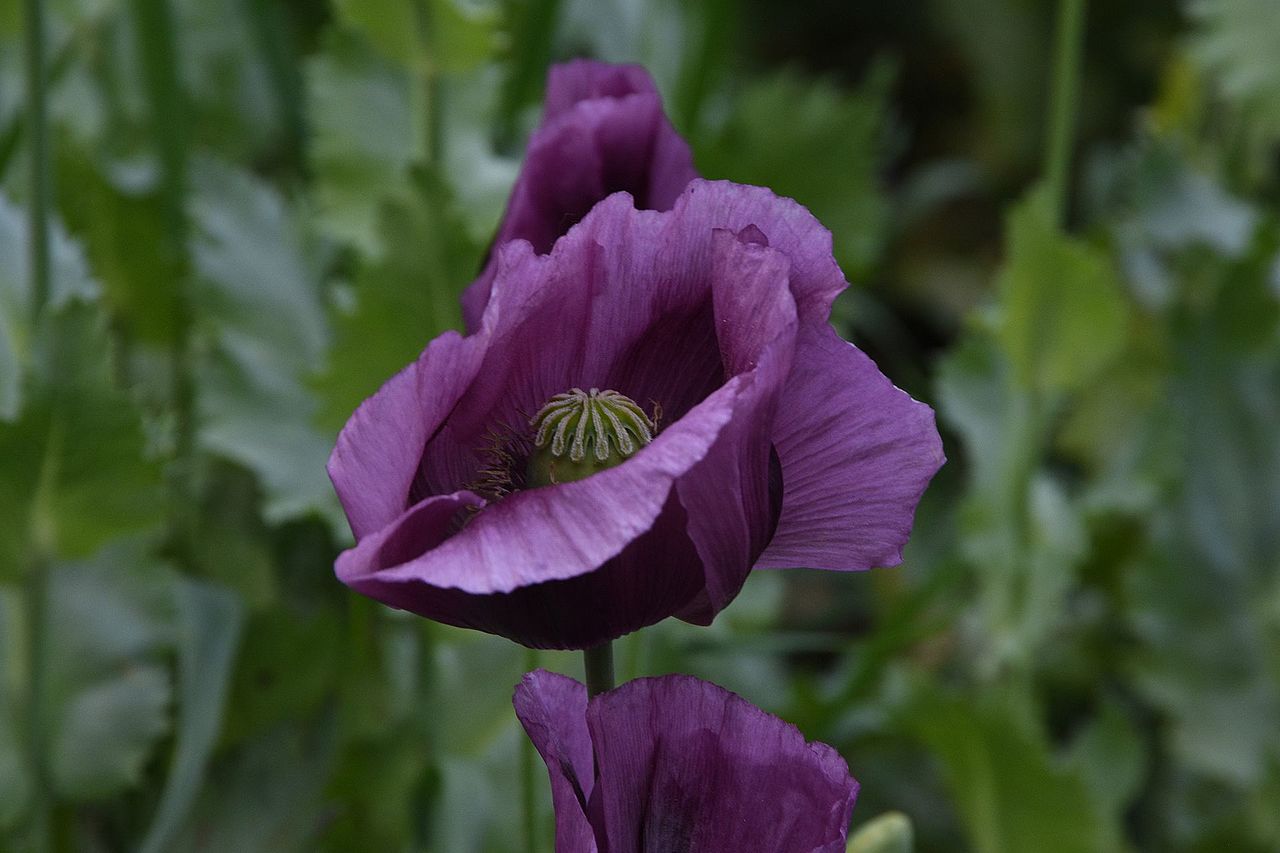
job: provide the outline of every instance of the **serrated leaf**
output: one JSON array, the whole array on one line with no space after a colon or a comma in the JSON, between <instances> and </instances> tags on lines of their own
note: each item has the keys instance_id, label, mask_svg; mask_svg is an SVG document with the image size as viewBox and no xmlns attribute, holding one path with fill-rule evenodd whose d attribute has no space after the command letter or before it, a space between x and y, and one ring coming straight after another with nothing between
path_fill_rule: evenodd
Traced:
<instances>
[{"instance_id":1,"label":"serrated leaf","mask_svg":"<svg viewBox=\"0 0 1280 853\"><path fill-rule=\"evenodd\" d=\"M0 480L0 575L24 564L33 545L53 556L81 557L90 554L111 537L153 527L161 520L163 494L158 464L149 458L139 415L126 396L113 388L104 320L88 306L73 304L47 317L36 340L38 350L32 357L31 399L18 422L0 425L0 465L6 469Z\"/></svg>"},{"instance_id":2,"label":"serrated leaf","mask_svg":"<svg viewBox=\"0 0 1280 853\"><path fill-rule=\"evenodd\" d=\"M1190 55L1204 68L1217 76L1225 93L1235 100L1258 104L1273 122L1280 121L1280 70L1274 58L1280 53L1280 5L1270 0L1194 0L1186 5L1197 26L1190 48Z\"/></svg>"},{"instance_id":3,"label":"serrated leaf","mask_svg":"<svg viewBox=\"0 0 1280 853\"><path fill-rule=\"evenodd\" d=\"M74 799L96 799L109 796L139 782L143 766L159 740L169 729L170 677L159 656L169 645L171 611L167 609L168 575L159 567L139 565L136 551L118 550L105 552L91 563L65 565L52 571L49 578L45 706L51 709L48 762L53 783L60 795Z\"/></svg>"},{"instance_id":4,"label":"serrated leaf","mask_svg":"<svg viewBox=\"0 0 1280 853\"><path fill-rule=\"evenodd\" d=\"M464 0L335 0L335 7L339 17L345 24L360 32L387 58L405 67L433 66L437 71L452 72L468 70L491 56L497 45L498 14L494 4Z\"/></svg>"},{"instance_id":5,"label":"serrated leaf","mask_svg":"<svg viewBox=\"0 0 1280 853\"><path fill-rule=\"evenodd\" d=\"M887 151L886 98L891 75L886 66L878 66L859 89L848 93L825 81L810 79L788 71L753 82L732 99L733 109L725 125L708 144L698 146L698 165L707 176L768 187L807 206L833 233L836 255L849 279L857 281L877 259L888 232L889 214L887 201L880 185L880 173Z\"/></svg>"},{"instance_id":6,"label":"serrated leaf","mask_svg":"<svg viewBox=\"0 0 1280 853\"><path fill-rule=\"evenodd\" d=\"M0 422L17 418L23 398L23 372L29 361L33 344L30 271L30 254L27 247L28 223L26 212L11 202L0 191ZM91 299L97 292L97 285L90 276L81 247L67 236L60 223L54 220L50 232L50 280L49 309L55 311L74 299Z\"/></svg>"},{"instance_id":7,"label":"serrated leaf","mask_svg":"<svg viewBox=\"0 0 1280 853\"><path fill-rule=\"evenodd\" d=\"M335 341L326 373L316 382L324 399L324 421L335 426L340 425L363 399L375 392L381 384L416 358L432 337L461 324L458 296L475 275L481 260L479 246L471 240L453 207L453 200L441 181L430 174L419 174L414 197L409 202L387 204L381 217L383 240L389 249L386 258L363 267L357 274L354 309L335 318Z\"/></svg>"},{"instance_id":8,"label":"serrated leaf","mask_svg":"<svg viewBox=\"0 0 1280 853\"><path fill-rule=\"evenodd\" d=\"M87 687L70 699L62 711L50 756L51 776L61 796L81 800L104 798L139 782L143 766L157 739L169 729L168 708L171 696L168 674L161 666L147 665L135 667L117 677Z\"/></svg>"},{"instance_id":9,"label":"serrated leaf","mask_svg":"<svg viewBox=\"0 0 1280 853\"><path fill-rule=\"evenodd\" d=\"M281 196L248 174L216 161L202 161L194 171L192 256L201 284L197 294L202 319L218 346L203 365L198 393L202 447L249 467L260 478L266 495L265 515L273 521L317 511L333 518L336 514L332 490L323 469L332 441L312 424L316 406L300 380L323 361L329 335L320 299L319 283L303 233Z\"/></svg>"},{"instance_id":10,"label":"serrated leaf","mask_svg":"<svg viewBox=\"0 0 1280 853\"><path fill-rule=\"evenodd\" d=\"M306 68L307 89L312 103L313 136L310 151L318 223L332 236L353 243L366 253L376 255L382 252L377 220L379 205L402 194L411 162L420 154L421 140L414 138L409 74L373 54L358 41L334 35L326 40L323 51L310 60Z\"/></svg>"},{"instance_id":11,"label":"serrated leaf","mask_svg":"<svg viewBox=\"0 0 1280 853\"><path fill-rule=\"evenodd\" d=\"M1002 311L1000 339L1022 386L1047 391L1072 391L1087 383L1120 352L1125 340L1128 310L1121 286L1107 255L1083 242L1064 235L1054 226L1047 194L1036 192L1021 203L1009 217L1007 255L998 282Z\"/></svg>"}]
</instances>

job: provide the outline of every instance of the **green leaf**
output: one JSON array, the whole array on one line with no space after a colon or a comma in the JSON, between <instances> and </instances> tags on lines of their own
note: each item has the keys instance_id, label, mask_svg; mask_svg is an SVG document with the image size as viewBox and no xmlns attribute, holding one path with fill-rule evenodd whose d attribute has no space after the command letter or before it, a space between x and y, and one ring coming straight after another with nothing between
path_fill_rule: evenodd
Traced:
<instances>
[{"instance_id":1,"label":"green leaf","mask_svg":"<svg viewBox=\"0 0 1280 853\"><path fill-rule=\"evenodd\" d=\"M1086 783L1091 794L1104 812L1120 820L1142 784L1147 760L1146 750L1136 727L1114 702L1105 702L1098 713L1071 744L1068 763Z\"/></svg>"},{"instance_id":2,"label":"green leaf","mask_svg":"<svg viewBox=\"0 0 1280 853\"><path fill-rule=\"evenodd\" d=\"M218 853L235 850L239 853L275 853L279 851L314 849L314 843L330 813L321 795L332 770L334 747L334 726L326 720L316 725L288 724L264 733L216 763L197 807L171 849L199 853Z\"/></svg>"},{"instance_id":3,"label":"green leaf","mask_svg":"<svg viewBox=\"0 0 1280 853\"><path fill-rule=\"evenodd\" d=\"M454 0L333 0L339 19L365 36L386 58L410 68L429 64L439 71L452 72L468 70L487 59L498 46L497 29L499 18L495 4Z\"/></svg>"},{"instance_id":4,"label":"green leaf","mask_svg":"<svg viewBox=\"0 0 1280 853\"><path fill-rule=\"evenodd\" d=\"M1190 46L1190 55L1202 67L1216 76L1225 94L1234 101L1255 104L1272 122L1280 122L1280 69L1274 59L1280 52L1280 6L1270 0L1193 0L1186 5L1197 27Z\"/></svg>"},{"instance_id":5,"label":"green leaf","mask_svg":"<svg viewBox=\"0 0 1280 853\"><path fill-rule=\"evenodd\" d=\"M1043 853L1095 853L1117 849L1113 828L1102 819L1082 779L1056 765L1041 734L1031 728L1009 708L990 699L982 702L935 694L921 700L912 717L912 728L941 762L945 778L965 826L972 848L979 853L1016 853L1033 850Z\"/></svg>"},{"instance_id":6,"label":"green leaf","mask_svg":"<svg viewBox=\"0 0 1280 853\"><path fill-rule=\"evenodd\" d=\"M224 589L184 579L176 587L179 624L179 715L176 744L168 777L150 827L140 849L145 853L158 853L168 848L170 841L180 829L204 781L205 769L220 731L226 697L243 618L242 608L236 597Z\"/></svg>"},{"instance_id":7,"label":"green leaf","mask_svg":"<svg viewBox=\"0 0 1280 853\"><path fill-rule=\"evenodd\" d=\"M133 563L139 556L135 551L118 549L104 553L92 562L58 567L50 573L46 676L48 693L43 705L51 711L49 767L53 785L60 795L73 799L99 799L139 783L143 767L162 736L169 730L170 676L160 657L171 643L168 575L162 568Z\"/></svg>"},{"instance_id":8,"label":"green leaf","mask_svg":"<svg viewBox=\"0 0 1280 853\"><path fill-rule=\"evenodd\" d=\"M416 358L432 337L461 324L458 297L480 267L480 247L471 240L443 183L431 173L418 173L414 195L408 203L387 203L381 218L383 239L388 248L387 257L361 268L356 278L354 310L340 314L335 321L336 338L327 372L316 382L324 399L324 421L336 427L344 421L361 401L376 391L381 384Z\"/></svg>"},{"instance_id":9,"label":"green leaf","mask_svg":"<svg viewBox=\"0 0 1280 853\"><path fill-rule=\"evenodd\" d=\"M753 82L732 99L733 110L721 130L706 144L698 146L698 164L706 176L768 187L807 206L833 233L836 255L848 277L856 281L864 276L878 259L888 233L889 209L879 178L887 150L886 100L893 73L883 64L876 67L857 91L844 92L830 83L785 72Z\"/></svg>"},{"instance_id":10,"label":"green leaf","mask_svg":"<svg viewBox=\"0 0 1280 853\"><path fill-rule=\"evenodd\" d=\"M25 564L33 547L55 556L80 557L90 554L111 537L152 527L160 523L163 493L158 465L149 458L139 416L126 396L114 388L105 324L88 306L71 305L47 318L37 338L37 350L32 357L31 399L18 422L0 425L0 464L6 471L0 479L0 573Z\"/></svg>"},{"instance_id":11,"label":"green leaf","mask_svg":"<svg viewBox=\"0 0 1280 853\"><path fill-rule=\"evenodd\" d=\"M1022 386L1047 391L1072 391L1085 385L1120 352L1125 340L1128 312L1121 286L1106 254L1082 242L1065 236L1054 227L1047 196L1039 190L1022 202L1009 217L1007 255L998 283L1003 313L999 337Z\"/></svg>"},{"instance_id":12,"label":"green leaf","mask_svg":"<svg viewBox=\"0 0 1280 853\"><path fill-rule=\"evenodd\" d=\"M378 209L385 200L401 197L407 184L409 166L421 153L421 140L414 137L409 75L373 54L358 41L335 34L325 41L324 49L307 63L306 76L313 132L310 152L317 221L327 234L354 244L367 254L379 255L383 249L378 229Z\"/></svg>"},{"instance_id":13,"label":"green leaf","mask_svg":"<svg viewBox=\"0 0 1280 853\"><path fill-rule=\"evenodd\" d=\"M191 249L201 286L197 292L202 321L217 345L202 367L197 399L201 416L200 442L205 449L243 464L260 477L266 497L265 514L270 521L318 511L338 524L336 504L324 468L333 441L313 425L315 404L301 380L323 361L328 342L328 331L320 297L319 277L313 262L313 248L281 196L246 173L210 159L199 163L193 171L194 192L191 207L195 232Z\"/></svg>"},{"instance_id":14,"label":"green leaf","mask_svg":"<svg viewBox=\"0 0 1280 853\"><path fill-rule=\"evenodd\" d=\"M28 226L25 211L13 204L0 191L0 422L16 419L23 401L23 374L31 357L33 347L31 322L29 254L27 243ZM91 279L81 247L69 238L56 219L52 224L50 239L51 266L49 310L57 310L73 299L92 299L97 292L97 284Z\"/></svg>"}]
</instances>

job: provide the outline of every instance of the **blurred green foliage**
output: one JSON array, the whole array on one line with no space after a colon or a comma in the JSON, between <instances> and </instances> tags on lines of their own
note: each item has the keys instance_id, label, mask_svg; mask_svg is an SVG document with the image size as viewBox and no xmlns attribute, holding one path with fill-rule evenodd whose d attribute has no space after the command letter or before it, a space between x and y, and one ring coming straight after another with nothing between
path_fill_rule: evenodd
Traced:
<instances>
[{"instance_id":1,"label":"blurred green foliage","mask_svg":"<svg viewBox=\"0 0 1280 853\"><path fill-rule=\"evenodd\" d=\"M1065 230L1039 184L1053 5L1021 1L773 5L760 0L332 0L48 0L45 8L54 195L49 299L36 317L26 236L34 209L22 44L24 4L0 6L0 848L19 850L521 850L521 739L508 700L521 671L535 663L577 674L578 660L414 620L353 596L332 578L331 561L350 536L323 473L336 430L355 405L459 317L456 297L478 269L534 121L547 63L576 54L647 64L706 175L768 185L807 204L834 232L837 255L855 288L837 304L836 323L900 384L937 406L950 463L925 497L904 567L858 575L760 574L711 629L664 623L618 643L621 676L689 671L730 687L841 750L863 785L850 850L1026 851L1274 850L1280 847L1280 99L1278 6L1269 0L1146 1L1089 8L1081 121ZM537 769L534 824L550 848L550 799Z\"/></svg>"}]
</instances>

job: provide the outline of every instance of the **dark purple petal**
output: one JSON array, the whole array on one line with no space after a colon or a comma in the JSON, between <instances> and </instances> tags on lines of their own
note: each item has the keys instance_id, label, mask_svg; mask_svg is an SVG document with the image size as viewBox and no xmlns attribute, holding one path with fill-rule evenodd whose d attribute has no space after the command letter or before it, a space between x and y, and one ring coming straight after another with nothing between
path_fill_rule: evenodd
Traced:
<instances>
[{"instance_id":1,"label":"dark purple petal","mask_svg":"<svg viewBox=\"0 0 1280 853\"><path fill-rule=\"evenodd\" d=\"M600 815L595 829L606 832L609 853L739 853L745 849L765 853L842 853L857 788L843 759L827 745L807 742L796 728L715 685L686 675L631 681L590 701L586 714L599 775L593 795Z\"/></svg>"},{"instance_id":2,"label":"dark purple petal","mask_svg":"<svg viewBox=\"0 0 1280 853\"><path fill-rule=\"evenodd\" d=\"M463 339L455 333L447 333L431 342L418 360L387 381L379 391L362 403L341 431L327 469L357 540L390 524L405 511L417 467L427 441L452 410L462 392L473 379L484 355L483 342Z\"/></svg>"},{"instance_id":3,"label":"dark purple petal","mask_svg":"<svg viewBox=\"0 0 1280 853\"><path fill-rule=\"evenodd\" d=\"M790 199L780 197L767 188L734 184L726 181L692 181L675 205L674 214L686 227L723 228L743 233L750 242L763 242L785 255L791 263L790 282L801 322L827 322L833 300L848 284L833 257L831 234L807 209Z\"/></svg>"},{"instance_id":4,"label":"dark purple petal","mask_svg":"<svg viewBox=\"0 0 1280 853\"><path fill-rule=\"evenodd\" d=\"M583 648L664 619L695 595L702 581L699 563L680 527L684 512L667 500L676 478L700 461L731 417L743 382L736 379L723 387L625 463L581 481L519 492L475 514L457 533L446 535L459 520L434 511L435 501L452 500L454 511L477 501L470 492L426 500L339 556L338 577L364 595L442 622L489 631L533 647Z\"/></svg>"},{"instance_id":5,"label":"dark purple petal","mask_svg":"<svg viewBox=\"0 0 1280 853\"><path fill-rule=\"evenodd\" d=\"M774 425L773 438L781 463L784 493L781 515L774 538L756 565L760 568L806 567L839 570L855 570L900 564L918 500L944 459L932 409L894 386L867 356L824 324L801 328L790 378Z\"/></svg>"},{"instance_id":6,"label":"dark purple petal","mask_svg":"<svg viewBox=\"0 0 1280 853\"><path fill-rule=\"evenodd\" d=\"M543 121L547 122L570 110L581 101L596 99L617 99L634 94L659 94L655 85L646 68L637 64L614 64L588 59L576 59L554 65L548 71Z\"/></svg>"},{"instance_id":7,"label":"dark purple petal","mask_svg":"<svg viewBox=\"0 0 1280 853\"><path fill-rule=\"evenodd\" d=\"M618 190L630 193L638 209L668 210L691 179L696 177L690 150L665 117L659 95L647 73L640 66L617 66L583 60L555 67L550 71L544 121L534 134L493 245L498 248L510 240L528 240L538 253L544 253L597 203ZM479 277L461 297L467 329L478 328L497 271L492 257Z\"/></svg>"},{"instance_id":8,"label":"dark purple petal","mask_svg":"<svg viewBox=\"0 0 1280 853\"><path fill-rule=\"evenodd\" d=\"M560 853L597 853L594 835L586 814L586 805L594 786L594 758L586 722L587 694L584 685L570 678L542 670L525 674L516 689L513 700L517 716L546 765L550 779L556 823L556 850Z\"/></svg>"},{"instance_id":9,"label":"dark purple petal","mask_svg":"<svg viewBox=\"0 0 1280 853\"><path fill-rule=\"evenodd\" d=\"M770 539L780 509L769 499L770 429L783 380L789 371L796 330L795 306L788 287L789 262L780 252L741 239L731 231L717 230L712 239L713 298L717 337L725 371L751 376L751 388L738 399L738 411L705 458L678 482L677 493L688 514L688 530L704 566L705 584L701 594L678 615L689 621L705 625L738 594L752 565Z\"/></svg>"}]
</instances>

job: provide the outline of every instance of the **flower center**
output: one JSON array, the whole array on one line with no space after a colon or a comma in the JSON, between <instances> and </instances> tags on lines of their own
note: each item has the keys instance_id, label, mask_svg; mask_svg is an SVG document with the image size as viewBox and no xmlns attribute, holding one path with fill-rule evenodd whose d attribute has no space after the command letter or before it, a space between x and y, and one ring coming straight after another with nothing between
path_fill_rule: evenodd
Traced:
<instances>
[{"instance_id":1,"label":"flower center","mask_svg":"<svg viewBox=\"0 0 1280 853\"><path fill-rule=\"evenodd\" d=\"M576 481L619 464L652 441L656 426L636 402L617 391L592 388L589 393L574 387L568 392L555 395L529 422L535 431L533 454L529 456L527 485L533 487Z\"/></svg>"}]
</instances>

